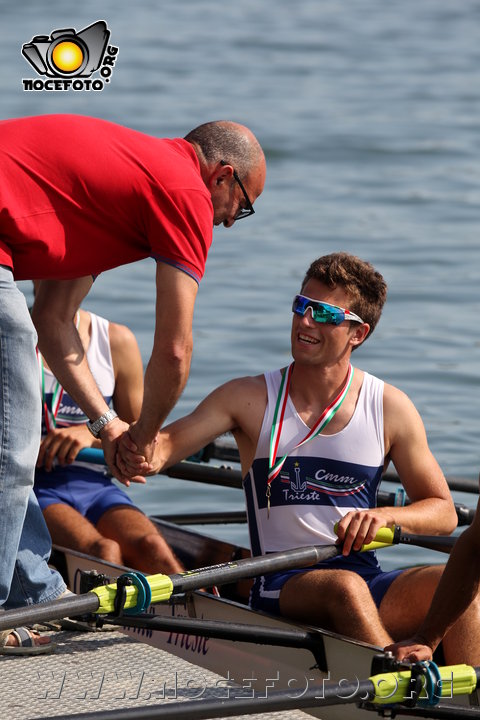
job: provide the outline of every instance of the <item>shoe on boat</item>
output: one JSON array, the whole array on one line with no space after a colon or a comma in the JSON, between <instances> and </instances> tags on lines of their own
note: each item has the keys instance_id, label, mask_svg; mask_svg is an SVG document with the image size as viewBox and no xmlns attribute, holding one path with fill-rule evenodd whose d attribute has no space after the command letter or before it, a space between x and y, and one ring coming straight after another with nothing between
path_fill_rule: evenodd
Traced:
<instances>
[{"instance_id":1,"label":"shoe on boat","mask_svg":"<svg viewBox=\"0 0 480 720\"><path fill-rule=\"evenodd\" d=\"M41 644L36 644L35 640L41 636L37 631L29 629L23 626L0 632L0 654L7 655L14 655L27 656L53 653L58 646L51 641ZM7 641L10 635L14 635L19 645L6 645Z\"/></svg>"}]
</instances>

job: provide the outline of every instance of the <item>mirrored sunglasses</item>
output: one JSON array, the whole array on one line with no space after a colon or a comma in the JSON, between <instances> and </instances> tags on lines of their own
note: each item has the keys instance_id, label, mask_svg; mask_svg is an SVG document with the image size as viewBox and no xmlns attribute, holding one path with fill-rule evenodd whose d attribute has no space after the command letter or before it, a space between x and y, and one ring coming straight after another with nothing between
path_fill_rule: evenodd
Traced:
<instances>
[{"instance_id":1,"label":"mirrored sunglasses","mask_svg":"<svg viewBox=\"0 0 480 720\"><path fill-rule=\"evenodd\" d=\"M345 320L363 323L363 320L357 315L351 311L331 304L315 300L302 295L296 295L293 301L292 308L292 312L304 316L309 307L310 308L313 320L319 323L339 325Z\"/></svg>"}]
</instances>

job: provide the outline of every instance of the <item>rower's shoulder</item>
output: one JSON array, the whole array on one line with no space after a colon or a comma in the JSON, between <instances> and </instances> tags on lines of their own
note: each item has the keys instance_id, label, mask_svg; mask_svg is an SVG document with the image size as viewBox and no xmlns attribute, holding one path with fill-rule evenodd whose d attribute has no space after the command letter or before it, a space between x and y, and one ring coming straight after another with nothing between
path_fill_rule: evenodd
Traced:
<instances>
[{"instance_id":1,"label":"rower's shoulder","mask_svg":"<svg viewBox=\"0 0 480 720\"><path fill-rule=\"evenodd\" d=\"M218 389L229 395L233 395L245 398L243 399L254 398L266 394L266 386L265 377L262 373L261 375L251 376L246 376L233 379L227 382Z\"/></svg>"},{"instance_id":2,"label":"rower's shoulder","mask_svg":"<svg viewBox=\"0 0 480 720\"><path fill-rule=\"evenodd\" d=\"M411 422L414 418L416 422L422 422L419 413L410 397L403 391L395 386L385 382L384 385L383 397L384 415L385 421L393 421L401 423L408 418Z\"/></svg>"},{"instance_id":3,"label":"rower's shoulder","mask_svg":"<svg viewBox=\"0 0 480 720\"><path fill-rule=\"evenodd\" d=\"M391 384L384 382L384 388L383 393L384 397L384 401L395 404L396 403L404 404L404 403L413 405L412 401L406 393L399 388Z\"/></svg>"}]
</instances>

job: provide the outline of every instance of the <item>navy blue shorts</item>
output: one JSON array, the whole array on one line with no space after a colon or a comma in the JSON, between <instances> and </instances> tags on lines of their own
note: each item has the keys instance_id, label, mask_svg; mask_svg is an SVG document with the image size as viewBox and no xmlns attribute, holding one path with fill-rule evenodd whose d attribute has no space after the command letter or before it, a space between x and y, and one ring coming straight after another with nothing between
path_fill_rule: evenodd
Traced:
<instances>
[{"instance_id":1,"label":"navy blue shorts","mask_svg":"<svg viewBox=\"0 0 480 720\"><path fill-rule=\"evenodd\" d=\"M42 510L53 504L63 504L71 506L95 525L103 514L108 510L114 507L121 506L135 507L129 496L120 488L115 485L110 478L101 472L91 470L83 467L70 466L55 468L50 474L43 470L36 472L34 491Z\"/></svg>"},{"instance_id":2,"label":"navy blue shorts","mask_svg":"<svg viewBox=\"0 0 480 720\"><path fill-rule=\"evenodd\" d=\"M360 563L357 559L362 556L334 558L330 561L322 562L308 568L288 570L284 572L270 574L256 578L250 594L250 607L275 615L281 615L279 604L280 592L287 581L294 575L320 569L337 569L355 571L364 579L378 608L384 596L392 583L404 570L395 570L387 572L383 572L376 562L371 564L364 563L363 559L372 553L365 553Z\"/></svg>"}]
</instances>

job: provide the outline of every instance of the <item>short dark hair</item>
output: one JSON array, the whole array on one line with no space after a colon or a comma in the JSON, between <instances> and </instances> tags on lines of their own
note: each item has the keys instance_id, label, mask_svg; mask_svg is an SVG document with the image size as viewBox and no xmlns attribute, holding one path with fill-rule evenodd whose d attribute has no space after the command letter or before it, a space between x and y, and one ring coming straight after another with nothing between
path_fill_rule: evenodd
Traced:
<instances>
[{"instance_id":1,"label":"short dark hair","mask_svg":"<svg viewBox=\"0 0 480 720\"><path fill-rule=\"evenodd\" d=\"M249 173L258 163L263 155L263 151L253 135L248 136L242 127L233 122L225 121L212 121L199 126L189 132L184 139L199 146L207 163L217 163L223 160L235 167L240 176L246 177Z\"/></svg>"},{"instance_id":2,"label":"short dark hair","mask_svg":"<svg viewBox=\"0 0 480 720\"><path fill-rule=\"evenodd\" d=\"M380 318L387 294L387 285L382 275L368 262L345 252L340 252L323 256L312 262L306 274L302 284L302 291L309 279L318 280L330 288L342 287L349 296L349 308L371 326L368 336L373 332Z\"/></svg>"}]
</instances>

